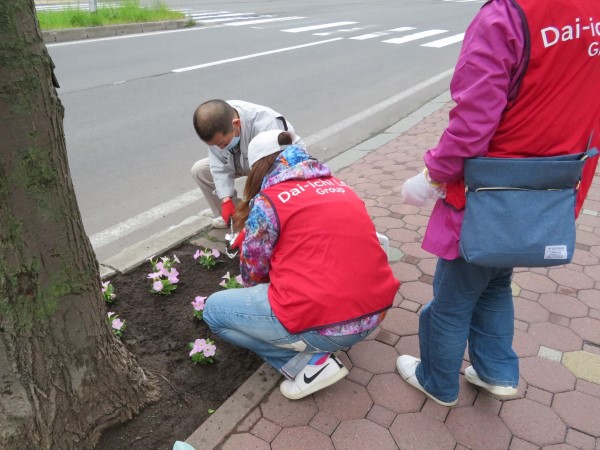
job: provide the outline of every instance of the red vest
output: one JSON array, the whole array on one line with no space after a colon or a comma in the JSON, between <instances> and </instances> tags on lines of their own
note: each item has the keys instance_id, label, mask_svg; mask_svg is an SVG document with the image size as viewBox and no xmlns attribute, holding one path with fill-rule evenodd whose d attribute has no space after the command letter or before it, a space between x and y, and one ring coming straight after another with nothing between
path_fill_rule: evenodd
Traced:
<instances>
[{"instance_id":1,"label":"red vest","mask_svg":"<svg viewBox=\"0 0 600 450\"><path fill-rule=\"evenodd\" d=\"M554 0L550 1L530 0L512 0L522 11L524 19L526 69L516 98L509 102L489 146L489 157L515 157L548 156L576 153L586 150L589 138L593 130L592 146L600 147L600 0ZM592 181L599 158L595 158L586 162L577 199L576 214L578 214ZM457 207L464 206L464 183L448 186L447 201Z\"/></svg>"},{"instance_id":2,"label":"red vest","mask_svg":"<svg viewBox=\"0 0 600 450\"><path fill-rule=\"evenodd\" d=\"M269 297L271 307L275 315L289 332L296 333L342 323L383 311L391 306L400 284L394 277L386 256L376 236L375 228L361 199L345 184L334 177L325 177L305 180L289 180L270 187L262 191L272 204L279 220L280 234L271 259Z\"/></svg>"}]
</instances>

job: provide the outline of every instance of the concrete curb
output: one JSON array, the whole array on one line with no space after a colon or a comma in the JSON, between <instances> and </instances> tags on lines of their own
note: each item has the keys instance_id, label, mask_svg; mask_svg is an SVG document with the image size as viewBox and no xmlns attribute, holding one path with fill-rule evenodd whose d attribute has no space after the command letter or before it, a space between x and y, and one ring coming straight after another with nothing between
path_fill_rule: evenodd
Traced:
<instances>
[{"instance_id":1,"label":"concrete curb","mask_svg":"<svg viewBox=\"0 0 600 450\"><path fill-rule=\"evenodd\" d=\"M92 27L42 31L42 35L44 43L54 43L90 39L110 37L133 34L137 34L185 28L189 27L189 19L180 19L182 20L153 22Z\"/></svg>"},{"instance_id":2,"label":"concrete curb","mask_svg":"<svg viewBox=\"0 0 600 450\"><path fill-rule=\"evenodd\" d=\"M281 377L279 373L264 363L248 380L195 431L185 441L197 449L213 449L234 431L236 427L274 388ZM103 280L119 273L127 273L146 261L149 257L164 253L204 231L210 229L211 219L207 217L193 216L176 226L159 233L124 250L101 264L101 276ZM354 163L364 156L386 144L446 105L451 100L449 91L446 91L378 135L350 149L325 163L335 172Z\"/></svg>"}]
</instances>

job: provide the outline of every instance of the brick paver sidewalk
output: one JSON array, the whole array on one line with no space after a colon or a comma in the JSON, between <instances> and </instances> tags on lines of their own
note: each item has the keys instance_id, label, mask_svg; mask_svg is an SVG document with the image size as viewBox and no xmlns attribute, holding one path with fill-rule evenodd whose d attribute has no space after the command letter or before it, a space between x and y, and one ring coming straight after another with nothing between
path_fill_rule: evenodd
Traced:
<instances>
[{"instance_id":1,"label":"brick paver sidewalk","mask_svg":"<svg viewBox=\"0 0 600 450\"><path fill-rule=\"evenodd\" d=\"M395 361L399 354L419 355L417 331L419 309L430 300L436 258L420 249L420 244L430 211L403 204L397 186L423 168L422 157L425 150L435 145L447 123L449 104L393 140L338 173L365 200L378 231L387 234L395 250L392 267L402 285L394 304L379 330L341 356L351 373L346 378L331 387L299 401L290 401L283 397L276 386L224 441L222 449L354 449L538 449L600 449L600 176L596 176L583 213L578 220L577 249L572 264L546 269L516 269L513 281L515 308L515 348L520 358L521 379L516 397L502 401L473 387L462 378L458 406L451 408L441 407L404 382L396 372ZM465 357L463 368L469 365Z\"/></svg>"}]
</instances>

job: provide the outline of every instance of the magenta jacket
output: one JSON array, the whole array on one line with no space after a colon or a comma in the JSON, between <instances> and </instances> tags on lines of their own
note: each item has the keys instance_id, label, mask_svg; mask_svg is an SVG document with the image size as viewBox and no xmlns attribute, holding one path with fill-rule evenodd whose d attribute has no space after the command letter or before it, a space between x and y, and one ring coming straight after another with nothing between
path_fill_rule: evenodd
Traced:
<instances>
[{"instance_id":1,"label":"magenta jacket","mask_svg":"<svg viewBox=\"0 0 600 450\"><path fill-rule=\"evenodd\" d=\"M450 86L452 98L457 103L450 113L449 125L443 133L437 146L427 151L423 158L432 180L446 183L457 181L463 177L464 159L485 155L509 99L516 95L518 76L524 68L524 31L519 12L510 0L493 0L483 6L468 28ZM422 246L427 251L450 261L459 257L459 241L464 211L457 211L442 200L438 200L432 212Z\"/></svg>"}]
</instances>

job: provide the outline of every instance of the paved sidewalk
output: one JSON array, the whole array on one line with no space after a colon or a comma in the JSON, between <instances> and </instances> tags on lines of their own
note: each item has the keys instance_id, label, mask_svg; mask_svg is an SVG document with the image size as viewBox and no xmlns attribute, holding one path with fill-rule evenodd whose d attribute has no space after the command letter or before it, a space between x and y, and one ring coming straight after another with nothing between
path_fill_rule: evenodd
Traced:
<instances>
[{"instance_id":1,"label":"paved sidewalk","mask_svg":"<svg viewBox=\"0 0 600 450\"><path fill-rule=\"evenodd\" d=\"M417 331L419 310L430 300L436 258L420 249L420 244L430 211L403 204L397 186L421 169L423 152L436 144L446 124L450 103L441 108L394 138L384 133L375 139L385 142L372 151L358 147L344 156L356 160L335 174L352 186L365 201L378 230L391 238L393 270L402 285L391 310L378 330L341 357L350 371L348 377L331 387L299 401L289 401L279 393L279 376L265 366L186 441L199 450L216 447L224 449L466 449L600 449L600 178L597 174L584 210L578 221L577 248L572 264L546 269L516 269L513 281L515 308L515 349L520 357L521 379L516 397L502 401L473 387L462 378L458 405L453 408L441 407L401 380L394 366L399 354L419 355ZM421 118L413 116L401 126L406 128ZM344 165L338 157L331 166Z\"/></svg>"}]
</instances>

